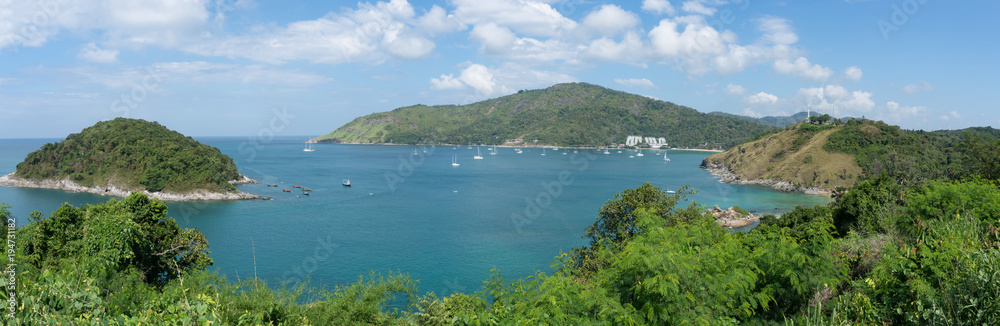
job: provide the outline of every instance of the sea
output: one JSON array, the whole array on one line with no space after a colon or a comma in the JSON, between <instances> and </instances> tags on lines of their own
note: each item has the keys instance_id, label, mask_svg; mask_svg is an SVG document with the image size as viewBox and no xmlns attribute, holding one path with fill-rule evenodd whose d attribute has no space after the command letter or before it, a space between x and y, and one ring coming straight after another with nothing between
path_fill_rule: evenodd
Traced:
<instances>
[{"instance_id":1,"label":"sea","mask_svg":"<svg viewBox=\"0 0 1000 326\"><path fill-rule=\"evenodd\" d=\"M299 285L301 281L326 290L351 283L370 273L404 273L419 281L419 291L440 294L476 292L495 270L508 279L527 277L539 271L550 273L558 254L586 244L585 228L594 222L599 208L621 191L648 183L673 192L686 185L697 192L686 198L705 207L736 205L759 214L778 214L803 206L827 204L830 197L776 191L767 187L723 184L706 170L697 167L709 152L676 150L643 150L643 157L631 150L571 149L523 148L519 155L513 147L496 147L496 155L490 155L492 146L424 146L317 144L307 153L304 136L262 139L242 137L195 137L200 142L214 146L234 159L241 173L260 183L238 186L239 190L273 198L269 200L190 202L168 202L169 215L183 228L195 228L203 233L209 241L214 270L234 280L256 277L273 284ZM78 205L103 203L112 197L55 190L0 187L0 201L11 207L17 226L27 225L32 210L48 215L64 203ZM0 174L12 173L27 154L56 139L4 139L0 141ZM295 186L311 189L308 196ZM350 179L351 187L342 185L343 179ZM480 152L483 159L473 159Z\"/></svg>"}]
</instances>

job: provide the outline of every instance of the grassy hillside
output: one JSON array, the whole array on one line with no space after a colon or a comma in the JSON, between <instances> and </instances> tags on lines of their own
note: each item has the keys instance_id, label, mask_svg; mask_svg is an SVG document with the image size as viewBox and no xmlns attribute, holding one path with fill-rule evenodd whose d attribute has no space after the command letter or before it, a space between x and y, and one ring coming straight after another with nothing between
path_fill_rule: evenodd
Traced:
<instances>
[{"instance_id":1,"label":"grassy hillside","mask_svg":"<svg viewBox=\"0 0 1000 326\"><path fill-rule=\"evenodd\" d=\"M488 144L500 144L509 139L520 139L526 142L537 140L537 144L568 146L599 146L622 141L629 135L664 137L671 146L686 147L729 147L773 128L762 124L737 118L705 114L684 106L583 83L557 84L543 90L532 90L462 106L451 105L431 106L417 105L360 117L330 133L314 140L322 142L415 144L419 143Z\"/></svg>"},{"instance_id":2,"label":"grassy hillside","mask_svg":"<svg viewBox=\"0 0 1000 326\"><path fill-rule=\"evenodd\" d=\"M213 147L205 145L157 123L136 119L117 118L113 120L100 122L77 133L69 135L64 141L46 144L40 149L27 155L24 161L18 164L15 175L22 178L38 180L51 179L59 180L67 178L84 186L106 186L111 184L134 190L164 191L176 193L183 193L201 189L211 191L236 191L227 181L236 179L240 176L232 159Z\"/></svg>"},{"instance_id":3,"label":"grassy hillside","mask_svg":"<svg viewBox=\"0 0 1000 326\"><path fill-rule=\"evenodd\" d=\"M725 152L713 155L706 159L710 162L727 166L729 170L745 179L765 179L787 181L806 186L817 186L831 189L839 186L850 187L861 176L862 170L853 155L824 149L829 137L844 128L831 126L817 126L809 124L796 124L783 131L765 135L756 140L736 146Z\"/></svg>"},{"instance_id":4,"label":"grassy hillside","mask_svg":"<svg viewBox=\"0 0 1000 326\"><path fill-rule=\"evenodd\" d=\"M960 176L975 174L994 180L1000 173L1000 139L1000 131L989 127L929 132L904 130L880 121L853 119L834 125L817 125L801 123L761 135L756 139L707 158L706 162L725 166L745 180L760 179L791 182L806 186L817 186L832 189L840 186L849 187L862 180L885 173L892 179L905 184L937 179L952 180Z\"/></svg>"}]
</instances>

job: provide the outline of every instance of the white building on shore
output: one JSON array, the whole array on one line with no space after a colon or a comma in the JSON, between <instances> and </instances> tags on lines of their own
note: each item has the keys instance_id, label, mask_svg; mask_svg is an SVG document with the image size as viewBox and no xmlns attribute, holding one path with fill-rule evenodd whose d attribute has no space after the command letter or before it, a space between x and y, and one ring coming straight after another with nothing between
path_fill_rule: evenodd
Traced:
<instances>
[{"instance_id":1,"label":"white building on shore","mask_svg":"<svg viewBox=\"0 0 1000 326\"><path fill-rule=\"evenodd\" d=\"M657 137L630 136L627 137L625 144L629 146L637 146L638 144L645 143L655 148L668 145L664 137L655 138Z\"/></svg>"}]
</instances>

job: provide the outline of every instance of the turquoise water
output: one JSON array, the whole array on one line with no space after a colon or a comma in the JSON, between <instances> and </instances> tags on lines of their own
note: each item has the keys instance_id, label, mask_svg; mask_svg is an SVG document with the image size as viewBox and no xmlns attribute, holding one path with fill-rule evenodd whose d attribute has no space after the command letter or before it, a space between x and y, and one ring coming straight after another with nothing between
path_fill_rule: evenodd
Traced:
<instances>
[{"instance_id":1,"label":"turquoise water","mask_svg":"<svg viewBox=\"0 0 1000 326\"><path fill-rule=\"evenodd\" d=\"M598 209L617 192L649 182L666 190L688 185L700 191L690 198L706 206L738 206L762 213L779 213L801 205L826 204L828 197L777 192L765 187L721 184L698 164L710 153L687 151L669 151L670 163L648 150L644 157L629 158L629 151L604 155L594 150L553 150L527 149L517 155L512 148L499 148L498 156L487 155L487 147L481 147L484 159L475 161L476 147L434 146L377 146L317 144L314 152L302 152L305 136L256 143L244 138L198 138L234 158L241 172L261 184L240 186L240 190L274 198L270 201L204 202L168 203L169 213L182 227L197 228L207 236L217 270L231 277L257 277L294 283L308 278L313 285L327 286L352 282L369 271L402 271L421 281L420 290L443 293L475 291L495 267L511 279L532 274L535 270L550 271L549 265L558 253L585 244L584 228L592 223ZM26 224L29 212L36 209L47 215L64 202L77 205L107 201L108 197L51 190L0 187L0 199L10 205L19 225ZM11 173L26 154L55 139L0 140L0 173ZM311 195L280 192L294 185L312 188ZM343 178L351 178L352 188L340 185ZM461 166L451 166L454 157Z\"/></svg>"}]
</instances>

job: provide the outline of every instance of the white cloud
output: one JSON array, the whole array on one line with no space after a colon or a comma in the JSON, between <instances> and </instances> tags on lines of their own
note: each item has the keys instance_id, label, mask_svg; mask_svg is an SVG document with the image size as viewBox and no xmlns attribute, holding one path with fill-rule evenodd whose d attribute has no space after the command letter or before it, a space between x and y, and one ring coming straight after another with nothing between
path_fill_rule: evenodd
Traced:
<instances>
[{"instance_id":1,"label":"white cloud","mask_svg":"<svg viewBox=\"0 0 1000 326\"><path fill-rule=\"evenodd\" d=\"M751 105L764 105L773 104L778 101L778 97L772 94L770 94L763 92L761 92L756 94L748 96L744 98L744 102L745 102Z\"/></svg>"},{"instance_id":2,"label":"white cloud","mask_svg":"<svg viewBox=\"0 0 1000 326\"><path fill-rule=\"evenodd\" d=\"M880 119L886 120L892 122L898 122L906 118L918 115L922 115L928 111L926 107L918 106L903 106L896 102L892 101L888 101L885 107L885 111L880 114Z\"/></svg>"},{"instance_id":3,"label":"white cloud","mask_svg":"<svg viewBox=\"0 0 1000 326\"><path fill-rule=\"evenodd\" d=\"M872 93L859 90L851 91L839 85L826 85L825 87L819 88L806 88L800 89L796 95L796 100L790 103L796 112L801 111L808 105L818 112L830 113L831 115L842 116L862 115L875 109L875 102L871 99Z\"/></svg>"},{"instance_id":4,"label":"white cloud","mask_svg":"<svg viewBox=\"0 0 1000 326\"><path fill-rule=\"evenodd\" d=\"M532 36L558 36L565 32L573 30L576 26L576 22L565 17L547 3L529 0L494 0L490 1L470 0L453 0L452 3L455 7L453 13L461 22L471 25L492 22L498 25L508 27L517 33Z\"/></svg>"},{"instance_id":5,"label":"white cloud","mask_svg":"<svg viewBox=\"0 0 1000 326\"><path fill-rule=\"evenodd\" d=\"M480 42L482 51L486 53L498 54L507 52L511 50L517 38L515 34L509 29L498 25L492 22L481 24L477 24L470 33L471 38Z\"/></svg>"},{"instance_id":6,"label":"white cloud","mask_svg":"<svg viewBox=\"0 0 1000 326\"><path fill-rule=\"evenodd\" d=\"M418 30L432 35L436 34L453 32L461 30L465 27L453 14L448 14L445 9L434 4L431 9L418 19L415 25Z\"/></svg>"},{"instance_id":7,"label":"white cloud","mask_svg":"<svg viewBox=\"0 0 1000 326\"><path fill-rule=\"evenodd\" d=\"M844 73L846 77L850 80L855 81L859 81L862 79L863 75L863 71L859 68L855 66L850 66L852 67L847 68Z\"/></svg>"},{"instance_id":8,"label":"white cloud","mask_svg":"<svg viewBox=\"0 0 1000 326\"><path fill-rule=\"evenodd\" d=\"M623 38L621 42L617 42L612 39L604 37L591 41L582 52L584 58L596 59L610 61L615 61L632 64L638 64L641 66L645 66L641 57L644 52L644 45L639 35L633 32L628 32Z\"/></svg>"},{"instance_id":9,"label":"white cloud","mask_svg":"<svg viewBox=\"0 0 1000 326\"><path fill-rule=\"evenodd\" d=\"M692 13L699 14L707 16L712 16L718 10L714 8L707 7L702 0L690 0L684 2L681 7L684 11Z\"/></svg>"},{"instance_id":10,"label":"white cloud","mask_svg":"<svg viewBox=\"0 0 1000 326\"><path fill-rule=\"evenodd\" d=\"M655 84L651 81L645 78L638 79L632 78L634 79L613 79L617 83L626 86L630 86L648 88L656 88Z\"/></svg>"},{"instance_id":11,"label":"white cloud","mask_svg":"<svg viewBox=\"0 0 1000 326\"><path fill-rule=\"evenodd\" d=\"M794 61L790 61L786 59L780 59L775 61L773 67L775 71L782 74L795 75L809 79L819 81L823 81L829 78L834 73L831 69L818 64L812 65L809 60L803 57L799 57Z\"/></svg>"},{"instance_id":12,"label":"white cloud","mask_svg":"<svg viewBox=\"0 0 1000 326\"><path fill-rule=\"evenodd\" d=\"M599 9L588 14L582 21L583 25L597 31L599 34L607 36L618 34L632 28L640 23L640 19L636 14L624 10L620 7L616 5L602 5Z\"/></svg>"},{"instance_id":13,"label":"white cloud","mask_svg":"<svg viewBox=\"0 0 1000 326\"><path fill-rule=\"evenodd\" d=\"M744 108L744 109L741 114L745 116L756 118L760 118L764 116L750 108Z\"/></svg>"},{"instance_id":14,"label":"white cloud","mask_svg":"<svg viewBox=\"0 0 1000 326\"><path fill-rule=\"evenodd\" d=\"M528 67L512 63L508 63L499 69L492 69L480 64L466 63L466 67L456 76L452 74L442 75L438 78L430 79L431 88L435 90L465 90L473 92L475 96L466 98L467 101L512 93L517 89L545 87L553 84L578 81L574 78L565 74L547 71L534 70Z\"/></svg>"},{"instance_id":15,"label":"white cloud","mask_svg":"<svg viewBox=\"0 0 1000 326\"><path fill-rule=\"evenodd\" d=\"M238 57L271 63L283 63L288 61L303 60L318 63L329 63L334 64L360 62L378 64L391 58L414 59L426 57L433 51L435 44L418 33L408 22L414 21L415 12L406 0L392 0L391 2L359 3L358 9L346 9L340 13L328 13L319 19L293 22L284 27L263 26L252 29L247 35L224 37L188 47L189 51L202 55L213 56Z\"/></svg>"},{"instance_id":16,"label":"white cloud","mask_svg":"<svg viewBox=\"0 0 1000 326\"><path fill-rule=\"evenodd\" d=\"M668 0L644 0L642 6L642 10L654 13L660 14L675 15L675 9Z\"/></svg>"},{"instance_id":17,"label":"white cloud","mask_svg":"<svg viewBox=\"0 0 1000 326\"><path fill-rule=\"evenodd\" d=\"M99 49L95 43L89 43L84 47L83 47L77 56L82 59L93 62L109 64L118 62L117 56L120 52L116 50Z\"/></svg>"},{"instance_id":18,"label":"white cloud","mask_svg":"<svg viewBox=\"0 0 1000 326\"><path fill-rule=\"evenodd\" d=\"M768 42L775 44L789 45L798 42L798 37L788 20L777 17L769 16L758 20L759 29L764 33L763 39Z\"/></svg>"},{"instance_id":19,"label":"white cloud","mask_svg":"<svg viewBox=\"0 0 1000 326\"><path fill-rule=\"evenodd\" d=\"M956 111L952 110L954 111L950 111L948 115L944 115L940 116L940 120L947 121L951 120L952 118L957 119L961 119L961 115Z\"/></svg>"},{"instance_id":20,"label":"white cloud","mask_svg":"<svg viewBox=\"0 0 1000 326\"><path fill-rule=\"evenodd\" d=\"M725 89L724 92L729 95L740 95L745 94L746 90L743 86L739 85L732 84L728 84Z\"/></svg>"},{"instance_id":21,"label":"white cloud","mask_svg":"<svg viewBox=\"0 0 1000 326\"><path fill-rule=\"evenodd\" d=\"M910 84L903 87L902 90L908 94L914 94L924 92L928 92L933 91L933 86L926 82L921 82L914 84Z\"/></svg>"}]
</instances>

